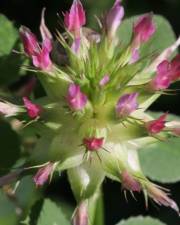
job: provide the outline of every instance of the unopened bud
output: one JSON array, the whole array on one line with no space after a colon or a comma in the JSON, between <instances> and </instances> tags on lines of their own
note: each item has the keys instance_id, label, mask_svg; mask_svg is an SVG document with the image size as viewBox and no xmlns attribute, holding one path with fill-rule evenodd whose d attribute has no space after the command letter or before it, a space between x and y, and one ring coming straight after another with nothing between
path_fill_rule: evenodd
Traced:
<instances>
[{"instance_id":1,"label":"unopened bud","mask_svg":"<svg viewBox=\"0 0 180 225\"><path fill-rule=\"evenodd\" d=\"M81 202L77 208L74 215L72 220L73 224L74 225L88 225L88 206L86 201L82 202Z\"/></svg>"}]
</instances>

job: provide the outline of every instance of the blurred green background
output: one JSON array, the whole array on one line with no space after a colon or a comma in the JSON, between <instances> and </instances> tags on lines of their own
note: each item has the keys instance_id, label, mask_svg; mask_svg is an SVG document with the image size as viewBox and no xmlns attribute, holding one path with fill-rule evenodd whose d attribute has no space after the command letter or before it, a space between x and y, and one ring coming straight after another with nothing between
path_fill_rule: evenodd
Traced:
<instances>
[{"instance_id":1,"label":"blurred green background","mask_svg":"<svg viewBox=\"0 0 180 225\"><path fill-rule=\"evenodd\" d=\"M0 13L4 14L15 23L16 27L18 27L22 24L27 26L32 29L35 33L39 34L39 26L41 11L43 7L47 7L46 16L46 20L49 27L52 32L57 28L59 28L57 13L61 17L63 12L69 9L72 1L70 0L28 0L0 0ZM179 219L175 212L165 208L158 208L150 203L149 210L145 210L144 200L142 195L136 195L138 201L136 201L128 194L128 203L127 203L121 190L121 186L117 183L112 182L107 179L104 185L105 213L107 224L108 225L114 224L123 218L127 218L130 216L143 214L146 215L151 215L158 218L169 225L179 225ZM169 20L177 36L180 34L180 0L124 0L123 3L126 13L126 17L152 11L156 14L161 14ZM51 184L46 191L46 195L61 201L66 201L75 206L75 203L65 175L62 175L59 179ZM88 24L95 26L95 20L94 15L101 15L103 11L106 11L113 4L114 0L84 0L83 3L85 4L88 17ZM151 110L162 111L168 111L175 114L180 114L180 93L175 96L166 96L162 97L152 106ZM173 185L167 185L172 191L173 198L180 204L180 183ZM176 84L173 88L178 89L180 85ZM167 33L162 33L162 39L166 34ZM34 208L38 210L38 205Z\"/></svg>"}]
</instances>

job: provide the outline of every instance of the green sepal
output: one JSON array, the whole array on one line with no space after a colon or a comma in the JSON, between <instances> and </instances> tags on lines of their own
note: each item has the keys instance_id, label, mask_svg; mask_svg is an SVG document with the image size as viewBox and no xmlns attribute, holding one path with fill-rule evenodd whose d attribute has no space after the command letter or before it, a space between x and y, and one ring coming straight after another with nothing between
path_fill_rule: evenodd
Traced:
<instances>
[{"instance_id":1,"label":"green sepal","mask_svg":"<svg viewBox=\"0 0 180 225\"><path fill-rule=\"evenodd\" d=\"M100 160L95 154L96 153L92 153L89 160L81 165L68 170L68 176L71 187L77 202L79 202L84 199L87 199L93 196L96 191L98 191L102 182L104 178L104 173L102 169L101 161Z\"/></svg>"}]
</instances>

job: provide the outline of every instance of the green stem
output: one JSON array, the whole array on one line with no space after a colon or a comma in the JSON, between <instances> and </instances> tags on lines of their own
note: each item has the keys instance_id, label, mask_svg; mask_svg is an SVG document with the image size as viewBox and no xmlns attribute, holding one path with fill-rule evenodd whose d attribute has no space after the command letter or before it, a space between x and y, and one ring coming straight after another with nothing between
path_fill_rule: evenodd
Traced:
<instances>
[{"instance_id":1,"label":"green stem","mask_svg":"<svg viewBox=\"0 0 180 225\"><path fill-rule=\"evenodd\" d=\"M87 225L104 225L104 208L103 197L102 190L99 190L98 192L94 194L94 196L90 199L88 200L89 216L89 224Z\"/></svg>"}]
</instances>

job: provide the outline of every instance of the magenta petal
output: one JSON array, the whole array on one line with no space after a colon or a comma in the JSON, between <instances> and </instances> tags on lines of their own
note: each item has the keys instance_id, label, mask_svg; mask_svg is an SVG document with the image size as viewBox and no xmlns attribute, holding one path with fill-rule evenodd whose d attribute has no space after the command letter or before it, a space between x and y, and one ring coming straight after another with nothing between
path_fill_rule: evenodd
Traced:
<instances>
[{"instance_id":1,"label":"magenta petal","mask_svg":"<svg viewBox=\"0 0 180 225\"><path fill-rule=\"evenodd\" d=\"M71 109L76 111L78 110L82 110L85 106L87 102L87 96L83 93L81 92L80 87L80 86L75 84L71 84L69 87L68 91L67 100L68 103Z\"/></svg>"},{"instance_id":2,"label":"magenta petal","mask_svg":"<svg viewBox=\"0 0 180 225\"><path fill-rule=\"evenodd\" d=\"M72 219L73 225L86 225L90 224L87 222L89 221L88 218L89 217L88 214L88 204L86 200L85 200L81 202L80 202L77 208L76 209Z\"/></svg>"},{"instance_id":3,"label":"magenta petal","mask_svg":"<svg viewBox=\"0 0 180 225\"><path fill-rule=\"evenodd\" d=\"M80 0L76 0L77 3L78 15L80 23L81 26L85 25L86 21L86 19L85 12L81 3Z\"/></svg>"},{"instance_id":4,"label":"magenta petal","mask_svg":"<svg viewBox=\"0 0 180 225\"><path fill-rule=\"evenodd\" d=\"M52 63L50 57L50 53L52 50L52 44L50 39L45 36L49 35L47 33L47 29L41 23L41 32L44 40L43 41L42 46L40 46L34 34L27 28L23 26L20 29L20 33L23 43L26 54L30 56L32 58L33 64L36 67L42 70L46 70L45 71L52 69L51 68Z\"/></svg>"},{"instance_id":5,"label":"magenta petal","mask_svg":"<svg viewBox=\"0 0 180 225\"><path fill-rule=\"evenodd\" d=\"M51 59L50 58L50 54L52 47L51 43L49 39L46 39L42 44L42 48L40 52L37 54L33 56L32 57L33 61L33 65L38 68L45 71L49 71L51 69L52 63Z\"/></svg>"},{"instance_id":6,"label":"magenta petal","mask_svg":"<svg viewBox=\"0 0 180 225\"><path fill-rule=\"evenodd\" d=\"M121 21L124 16L124 9L121 5L120 0L116 0L113 6L108 13L106 17L106 22L107 30L110 36L113 37L115 34L118 28L121 23Z\"/></svg>"},{"instance_id":7,"label":"magenta petal","mask_svg":"<svg viewBox=\"0 0 180 225\"><path fill-rule=\"evenodd\" d=\"M39 186L43 186L48 180L49 177L53 170L53 165L54 164L50 163L49 164L39 169L37 173L36 174L33 179L37 187Z\"/></svg>"},{"instance_id":8,"label":"magenta petal","mask_svg":"<svg viewBox=\"0 0 180 225\"><path fill-rule=\"evenodd\" d=\"M147 122L146 127L149 133L152 134L157 134L161 132L165 127L166 119L168 114L166 113L164 114L157 119L149 122Z\"/></svg>"},{"instance_id":9,"label":"magenta petal","mask_svg":"<svg viewBox=\"0 0 180 225\"><path fill-rule=\"evenodd\" d=\"M175 81L180 79L180 54L178 55L172 60L171 65L171 69L172 69L171 73L171 77L172 81Z\"/></svg>"},{"instance_id":10,"label":"magenta petal","mask_svg":"<svg viewBox=\"0 0 180 225\"><path fill-rule=\"evenodd\" d=\"M40 116L41 112L42 112L42 108L38 105L31 102L27 97L23 97L23 101L28 114L30 118L34 119Z\"/></svg>"},{"instance_id":11,"label":"magenta petal","mask_svg":"<svg viewBox=\"0 0 180 225\"><path fill-rule=\"evenodd\" d=\"M102 148L104 140L104 138L97 138L94 137L90 138L85 138L83 139L83 143L85 146L87 150L92 151L96 151L100 149L101 148Z\"/></svg>"},{"instance_id":12,"label":"magenta petal","mask_svg":"<svg viewBox=\"0 0 180 225\"><path fill-rule=\"evenodd\" d=\"M105 75L100 81L99 84L102 88L104 86L109 82L110 78L109 75Z\"/></svg>"},{"instance_id":13,"label":"magenta petal","mask_svg":"<svg viewBox=\"0 0 180 225\"><path fill-rule=\"evenodd\" d=\"M80 28L86 23L86 19L85 12L81 3L79 0L74 0L70 10L70 12L66 12L64 17L64 21L65 25L69 31L74 33L75 37L78 38L80 37Z\"/></svg>"},{"instance_id":14,"label":"magenta petal","mask_svg":"<svg viewBox=\"0 0 180 225\"><path fill-rule=\"evenodd\" d=\"M137 45L139 45L148 41L152 36L156 30L155 26L152 20L152 14L147 14L145 15L140 17L136 23L135 24L133 29L134 31L134 39L135 39L137 43L138 41Z\"/></svg>"},{"instance_id":15,"label":"magenta petal","mask_svg":"<svg viewBox=\"0 0 180 225\"><path fill-rule=\"evenodd\" d=\"M25 53L30 56L31 56L37 53L38 51L39 53L40 47L37 40L36 36L26 27L25 26L21 26L20 31L20 36L22 40L24 48Z\"/></svg>"},{"instance_id":16,"label":"magenta petal","mask_svg":"<svg viewBox=\"0 0 180 225\"><path fill-rule=\"evenodd\" d=\"M140 192L141 190L141 186L139 182L127 171L126 170L122 172L121 176L122 176L121 180L123 189L130 190L128 191Z\"/></svg>"},{"instance_id":17,"label":"magenta petal","mask_svg":"<svg viewBox=\"0 0 180 225\"><path fill-rule=\"evenodd\" d=\"M171 67L170 63L166 60L163 61L163 62L158 65L157 69L157 73L154 79L151 81L150 86L153 90L162 90L168 88L171 83Z\"/></svg>"},{"instance_id":18,"label":"magenta petal","mask_svg":"<svg viewBox=\"0 0 180 225\"><path fill-rule=\"evenodd\" d=\"M121 97L120 98L116 106L116 112L119 117L125 117L129 115L138 108L138 103L137 101L138 93L132 93L130 94L126 94Z\"/></svg>"}]
</instances>

